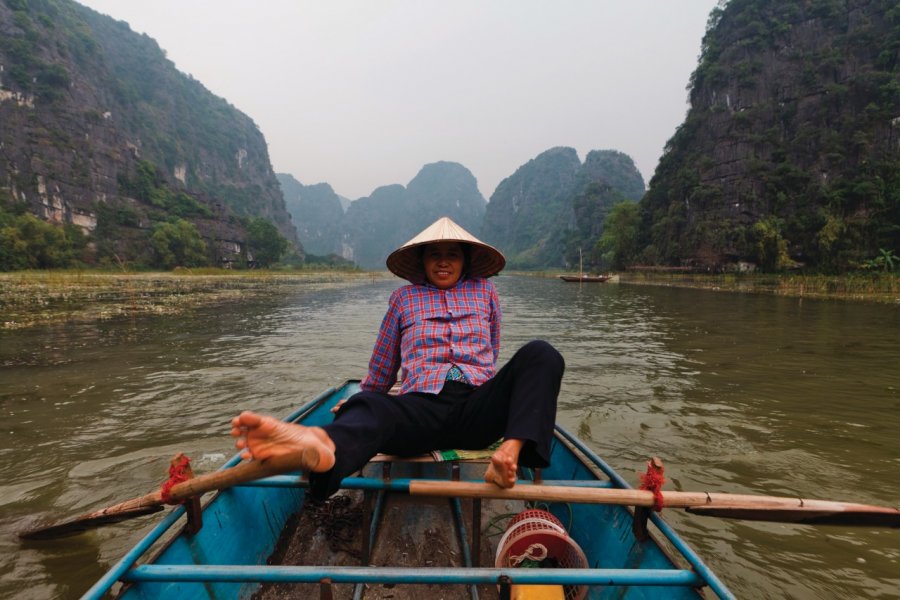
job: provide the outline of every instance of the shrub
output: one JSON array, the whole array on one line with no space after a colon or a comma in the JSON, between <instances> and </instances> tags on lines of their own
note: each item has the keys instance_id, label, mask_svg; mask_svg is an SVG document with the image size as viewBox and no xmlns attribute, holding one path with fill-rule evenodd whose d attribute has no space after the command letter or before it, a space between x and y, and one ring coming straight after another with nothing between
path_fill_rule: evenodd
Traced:
<instances>
[{"instance_id":1,"label":"shrub","mask_svg":"<svg viewBox=\"0 0 900 600\"><path fill-rule=\"evenodd\" d=\"M193 224L183 219L179 219L172 223L161 223L155 227L151 236L151 243L156 259L156 265L169 269L179 266L190 267L204 266L209 263L206 244Z\"/></svg>"}]
</instances>

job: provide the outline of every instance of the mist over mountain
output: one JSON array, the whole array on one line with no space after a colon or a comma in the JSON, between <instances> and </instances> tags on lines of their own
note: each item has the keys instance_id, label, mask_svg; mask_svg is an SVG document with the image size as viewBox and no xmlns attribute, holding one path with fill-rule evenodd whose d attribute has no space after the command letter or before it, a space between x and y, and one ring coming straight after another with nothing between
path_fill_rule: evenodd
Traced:
<instances>
[{"instance_id":1,"label":"mist over mountain","mask_svg":"<svg viewBox=\"0 0 900 600\"><path fill-rule=\"evenodd\" d=\"M407 185L393 184L379 187L368 196L347 203L346 213L342 207L344 200L334 192L329 184L304 185L288 174L278 174L288 207L297 226L298 235L307 252L317 255L335 254L368 269L383 269L388 254L442 216L449 216L469 231L478 231L484 213L486 201L477 189L477 182L469 170L454 162L438 162L425 165Z\"/></svg>"},{"instance_id":2,"label":"mist over mountain","mask_svg":"<svg viewBox=\"0 0 900 600\"><path fill-rule=\"evenodd\" d=\"M287 209L297 230L297 235L306 252L317 255L341 254L341 224L344 214L341 199L327 183L304 185L288 174L278 173L276 175L283 193Z\"/></svg>"},{"instance_id":3,"label":"mist over mountain","mask_svg":"<svg viewBox=\"0 0 900 600\"><path fill-rule=\"evenodd\" d=\"M309 253L317 254L335 253L368 269L382 269L388 254L441 216L449 216L466 229L502 249L514 267L561 267L576 264L582 247L589 265L599 262L593 248L601 233L605 217L616 202L639 199L644 191L643 179L629 156L614 150L591 151L582 164L572 148L555 148L545 152L521 167L501 184L488 205L478 190L476 180L469 170L457 163L441 162L425 165L406 186L396 184L379 187L371 195L356 200L341 215L339 198L327 183L307 187L286 173L278 176L301 241Z\"/></svg>"},{"instance_id":4,"label":"mist over mountain","mask_svg":"<svg viewBox=\"0 0 900 600\"><path fill-rule=\"evenodd\" d=\"M441 216L448 216L469 231L478 231L487 203L478 189L476 180L470 171L458 163L438 162L425 165L405 187L398 184L380 187L369 196L355 200L348 208L342 223L342 256L355 262L364 268L383 269L388 254Z\"/></svg>"}]
</instances>

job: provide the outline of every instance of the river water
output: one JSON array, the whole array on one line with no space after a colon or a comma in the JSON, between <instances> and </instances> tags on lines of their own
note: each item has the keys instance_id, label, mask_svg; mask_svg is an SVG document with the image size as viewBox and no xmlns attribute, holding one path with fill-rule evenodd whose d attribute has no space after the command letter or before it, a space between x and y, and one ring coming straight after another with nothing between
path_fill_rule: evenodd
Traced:
<instances>
[{"instance_id":1,"label":"river water","mask_svg":"<svg viewBox=\"0 0 900 600\"><path fill-rule=\"evenodd\" d=\"M554 279L502 276L496 279L504 311L501 362L528 339L546 338L564 354L567 364L557 418L635 485L649 455L663 458L670 489L733 492L830 499L897 506L900 489L900 307L656 287L564 283ZM197 473L215 469L233 454L227 423L235 413L248 408L282 416L331 385L363 375L375 334L395 281L377 280L360 284L306 284L253 303L200 309L185 315L62 325L0 332L0 599L77 598L158 519L158 514L54 542L20 543L13 533L40 518L72 516L149 492L164 479L169 458L180 450L191 456ZM900 598L900 530L803 526L723 520L669 510L662 513L740 598Z\"/></svg>"}]
</instances>

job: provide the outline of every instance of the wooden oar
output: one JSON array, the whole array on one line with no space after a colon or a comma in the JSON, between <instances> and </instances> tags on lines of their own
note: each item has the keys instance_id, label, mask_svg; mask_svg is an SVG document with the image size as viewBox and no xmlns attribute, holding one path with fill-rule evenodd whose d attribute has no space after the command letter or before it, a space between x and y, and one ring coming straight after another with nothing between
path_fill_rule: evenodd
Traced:
<instances>
[{"instance_id":1,"label":"wooden oar","mask_svg":"<svg viewBox=\"0 0 900 600\"><path fill-rule=\"evenodd\" d=\"M668 508L684 508L693 514L764 521L817 524L900 527L900 509L830 501L720 493L663 491L664 506ZM654 506L654 493L642 490L605 488L584 488L521 483L510 489L502 489L493 484L481 483L416 480L410 482L408 491L411 495L486 498L620 505L642 507ZM302 469L302 457L280 457L266 460L245 462L231 468L196 477L171 487L170 501L174 503L215 490L224 489L268 476ZM162 510L164 504L161 491L155 492L60 522L28 530L17 534L24 539L52 539Z\"/></svg>"},{"instance_id":2,"label":"wooden oar","mask_svg":"<svg viewBox=\"0 0 900 600\"><path fill-rule=\"evenodd\" d=\"M207 492L224 489L265 477L302 469L302 457L279 457L261 461L252 461L240 463L234 467L195 477L173 486L169 492L169 503L176 504L189 498L199 496ZM18 533L19 538L30 540L52 539L74 534L89 529L161 511L166 506L160 489L149 494L92 512L84 514L59 522L34 528Z\"/></svg>"},{"instance_id":3,"label":"wooden oar","mask_svg":"<svg viewBox=\"0 0 900 600\"><path fill-rule=\"evenodd\" d=\"M868 505L819 500L721 493L663 491L662 495L665 508L683 508L693 514L750 520L813 524L900 527L900 509ZM413 495L509 499L539 501L621 505L652 508L654 501L654 492L642 490L606 488L581 488L562 486L519 484L509 489L502 489L493 484L433 481L411 481L408 492Z\"/></svg>"}]
</instances>

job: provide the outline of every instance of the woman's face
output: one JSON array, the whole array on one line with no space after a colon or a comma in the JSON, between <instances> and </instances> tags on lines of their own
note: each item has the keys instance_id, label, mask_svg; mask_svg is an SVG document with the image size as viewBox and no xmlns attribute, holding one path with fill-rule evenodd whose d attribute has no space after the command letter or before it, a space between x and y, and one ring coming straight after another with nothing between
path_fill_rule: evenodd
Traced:
<instances>
[{"instance_id":1,"label":"woman's face","mask_svg":"<svg viewBox=\"0 0 900 600\"><path fill-rule=\"evenodd\" d=\"M459 280L463 273L465 258L461 244L457 242L439 242L426 245L423 252L423 264L426 277L431 284L440 289L448 289L454 286Z\"/></svg>"}]
</instances>

